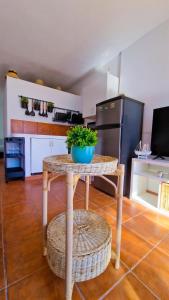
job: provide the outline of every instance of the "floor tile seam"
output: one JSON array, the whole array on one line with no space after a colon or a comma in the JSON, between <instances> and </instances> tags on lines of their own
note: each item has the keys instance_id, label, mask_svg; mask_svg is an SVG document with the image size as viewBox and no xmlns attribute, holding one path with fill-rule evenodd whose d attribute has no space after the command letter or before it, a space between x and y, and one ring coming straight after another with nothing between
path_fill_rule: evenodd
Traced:
<instances>
[{"instance_id":1,"label":"floor tile seam","mask_svg":"<svg viewBox=\"0 0 169 300\"><path fill-rule=\"evenodd\" d=\"M160 242L161 244L164 240L165 241L166 238L169 237L169 234L168 234L164 236L161 240L157 242L154 248L157 248L158 252L159 251L164 255L169 256L169 253L163 253L164 250L162 250L159 248Z\"/></svg>"},{"instance_id":2,"label":"floor tile seam","mask_svg":"<svg viewBox=\"0 0 169 300\"><path fill-rule=\"evenodd\" d=\"M134 234L138 237L140 238L145 242L149 244L149 246L155 247L153 246L157 243L154 244L148 240L143 237L145 236L143 236L137 232L133 230L132 229L127 227L126 224L123 224L124 227L128 230Z\"/></svg>"},{"instance_id":3,"label":"floor tile seam","mask_svg":"<svg viewBox=\"0 0 169 300\"><path fill-rule=\"evenodd\" d=\"M12 204L7 204L3 205L4 208L8 208L9 207L14 206L14 203L10 203ZM29 202L31 201L27 202L29 201L25 201L25 204L31 205ZM16 203L15 201L15 204L19 204L20 203L19 199Z\"/></svg>"},{"instance_id":4,"label":"floor tile seam","mask_svg":"<svg viewBox=\"0 0 169 300\"><path fill-rule=\"evenodd\" d=\"M82 300L86 300L86 299L79 285L78 285L78 283L75 283L75 285L77 289L80 296L80 297ZM80 283L80 282L79 282Z\"/></svg>"},{"instance_id":5,"label":"floor tile seam","mask_svg":"<svg viewBox=\"0 0 169 300\"><path fill-rule=\"evenodd\" d=\"M0 287L0 292L4 291L7 287L2 287L1 289Z\"/></svg>"},{"instance_id":6,"label":"floor tile seam","mask_svg":"<svg viewBox=\"0 0 169 300\"><path fill-rule=\"evenodd\" d=\"M148 209L143 209L145 210L141 212L140 212L137 214L131 217L128 217L130 218L122 222L122 224L123 224L138 216L143 214L146 212L144 211ZM111 215L111 213L110 212L106 212L107 214L115 219L116 219L116 217ZM107 207L111 206L113 204L109 204L109 205L104 206L104 208ZM122 214L123 216L123 213Z\"/></svg>"},{"instance_id":7,"label":"floor tile seam","mask_svg":"<svg viewBox=\"0 0 169 300\"><path fill-rule=\"evenodd\" d=\"M7 274L6 265L5 252L4 237L4 225L3 214L2 199L2 195L0 200L1 212L1 228L2 232L1 234L2 234L1 238L2 246L2 252L3 268L4 282L4 286L6 289L7 285Z\"/></svg>"},{"instance_id":8,"label":"floor tile seam","mask_svg":"<svg viewBox=\"0 0 169 300\"><path fill-rule=\"evenodd\" d=\"M103 300L117 285L118 287L118 283L119 285L121 281L130 273L132 272L129 270L126 272L124 272L126 273L122 275L109 289L97 299L99 300Z\"/></svg>"},{"instance_id":9,"label":"floor tile seam","mask_svg":"<svg viewBox=\"0 0 169 300\"><path fill-rule=\"evenodd\" d=\"M157 223L143 215L145 214L145 213L149 211L149 209L145 209L145 210L137 215L134 216L127 220L123 222L123 224L129 222L127 221L131 221L131 219L133 219L141 215L142 215L146 218L149 220L147 221L149 221L160 227L164 228L164 229L168 230L168 234L169 234L169 230L168 227L167 227L164 225Z\"/></svg>"},{"instance_id":10,"label":"floor tile seam","mask_svg":"<svg viewBox=\"0 0 169 300\"><path fill-rule=\"evenodd\" d=\"M5 291L5 300L8 300L8 291L7 287L4 287L6 288L0 289L0 293L4 291Z\"/></svg>"},{"instance_id":11,"label":"floor tile seam","mask_svg":"<svg viewBox=\"0 0 169 300\"><path fill-rule=\"evenodd\" d=\"M155 249L156 249L161 242L161 241L165 240L166 237L167 236L163 237L163 239L159 241L145 254L141 259L136 262L136 264L135 264L131 267L131 271L133 271L146 257ZM159 248L158 250L160 250Z\"/></svg>"},{"instance_id":12,"label":"floor tile seam","mask_svg":"<svg viewBox=\"0 0 169 300\"><path fill-rule=\"evenodd\" d=\"M143 282L139 277L140 276L137 276L131 269L131 274L146 288L147 288L152 295L158 300L161 300L159 296L148 286L147 287L146 283Z\"/></svg>"},{"instance_id":13,"label":"floor tile seam","mask_svg":"<svg viewBox=\"0 0 169 300\"><path fill-rule=\"evenodd\" d=\"M128 222L129 221L130 221L135 218L142 215L143 214L145 213L143 212L139 212L139 213L131 217L123 222L122 223L124 224Z\"/></svg>"},{"instance_id":14,"label":"floor tile seam","mask_svg":"<svg viewBox=\"0 0 169 300\"><path fill-rule=\"evenodd\" d=\"M132 271L146 258L156 247L156 245L153 246L155 247L153 247L146 252L135 264L131 267L131 271Z\"/></svg>"},{"instance_id":15,"label":"floor tile seam","mask_svg":"<svg viewBox=\"0 0 169 300\"><path fill-rule=\"evenodd\" d=\"M7 284L6 288L9 288L15 285L16 284L17 284L26 279L37 273L42 270L46 268L47 268L47 266L43 266L43 267L38 268L34 271L26 275L19 279L14 281L11 283Z\"/></svg>"},{"instance_id":16,"label":"floor tile seam","mask_svg":"<svg viewBox=\"0 0 169 300\"><path fill-rule=\"evenodd\" d=\"M38 212L37 213L36 208L33 208L33 210L34 211L31 212L29 213L24 213L18 217L21 218L19 217L24 217L24 215L30 214L32 216L32 212L36 220L37 218L36 219ZM15 223L15 220L12 220L8 221L4 221L5 226L9 225L10 224L13 222Z\"/></svg>"},{"instance_id":17,"label":"floor tile seam","mask_svg":"<svg viewBox=\"0 0 169 300\"><path fill-rule=\"evenodd\" d=\"M113 200L112 203L103 205L104 208L112 207L113 206L111 205L116 206L116 200ZM99 208L102 208L102 206L99 206ZM98 204L97 203L97 205L98 205Z\"/></svg>"},{"instance_id":18,"label":"floor tile seam","mask_svg":"<svg viewBox=\"0 0 169 300\"><path fill-rule=\"evenodd\" d=\"M116 221L116 217L114 216L113 216L107 212L106 212L103 210L105 216L107 213L107 216L112 218L113 221ZM100 209L100 208L99 207L99 209ZM97 210L96 211L97 213Z\"/></svg>"}]
</instances>

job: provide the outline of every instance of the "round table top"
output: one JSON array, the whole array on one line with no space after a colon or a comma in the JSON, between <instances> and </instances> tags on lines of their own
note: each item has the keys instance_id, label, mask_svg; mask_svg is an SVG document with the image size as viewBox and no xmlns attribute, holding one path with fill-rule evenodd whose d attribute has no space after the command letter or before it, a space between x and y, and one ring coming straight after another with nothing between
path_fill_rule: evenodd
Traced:
<instances>
[{"instance_id":1,"label":"round table top","mask_svg":"<svg viewBox=\"0 0 169 300\"><path fill-rule=\"evenodd\" d=\"M44 158L43 163L43 171L53 172L58 173L66 173L71 172L77 174L86 174L90 175L99 174L111 174L115 172L117 168L118 159L110 156L95 155L91 163L87 164L81 163L74 163L72 160L71 155L54 155L56 156L52 156Z\"/></svg>"}]
</instances>

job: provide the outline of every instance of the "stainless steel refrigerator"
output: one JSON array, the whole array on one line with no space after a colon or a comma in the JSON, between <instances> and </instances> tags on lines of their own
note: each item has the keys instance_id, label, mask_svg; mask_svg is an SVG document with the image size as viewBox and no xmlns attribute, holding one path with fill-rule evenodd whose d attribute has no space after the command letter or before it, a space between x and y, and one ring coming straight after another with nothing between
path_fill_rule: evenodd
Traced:
<instances>
[{"instance_id":1,"label":"stainless steel refrigerator","mask_svg":"<svg viewBox=\"0 0 169 300\"><path fill-rule=\"evenodd\" d=\"M99 154L112 156L118 158L119 162L125 164L124 194L124 195L129 196L130 184L131 161L134 154L134 150L141 139L142 133L142 125L143 117L144 103L138 101L127 97L123 95L119 96L102 102L96 105L96 128L98 132L99 141L96 147L96 153ZM95 187L109 194L113 195L112 187L107 183L100 178L95 177L94 182ZM111 175L108 179L115 180Z\"/></svg>"}]
</instances>

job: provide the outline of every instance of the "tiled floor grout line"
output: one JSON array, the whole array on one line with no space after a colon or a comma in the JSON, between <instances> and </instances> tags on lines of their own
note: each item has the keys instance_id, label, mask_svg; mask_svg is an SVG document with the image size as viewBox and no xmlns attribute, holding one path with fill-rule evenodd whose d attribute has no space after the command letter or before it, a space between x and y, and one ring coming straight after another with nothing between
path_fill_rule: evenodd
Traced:
<instances>
[{"instance_id":1,"label":"tiled floor grout line","mask_svg":"<svg viewBox=\"0 0 169 300\"><path fill-rule=\"evenodd\" d=\"M145 285L144 281L143 283L142 281L133 271L137 266L139 264L155 249L159 246L159 244L169 236L169 232L159 241L154 245L148 241L144 239L144 237L139 234L136 233L138 232L134 232L126 227L125 224L126 223L131 220L135 218L140 215L144 214L146 210L146 208L144 211L139 213L134 216L131 217L123 223L125 229L126 228L130 231L135 235L140 237L142 240L151 245L152 248L140 259L139 258L138 262L129 269L129 268L122 260L123 265L127 267L126 273L124 273L120 279L116 282L102 295L98 298L100 300L105 299L106 296L129 274L131 274L147 289L157 298L155 299L161 299L156 295L155 295L153 291L146 285L147 284L147 280ZM7 285L5 289L16 284L16 285L20 282L38 272L40 272L38 271L47 267L45 266L43 267L41 267L18 280L8 285ZM78 293L80 297L84 300L86 299L81 290L80 285L79 287L76 283L75 285ZM97 206L97 209L101 208L103 211L104 212L104 208L107 207L111 206L113 203L112 204L108 204L102 207L100 207L99 206L94 203L95 206ZM113 216L108 212L105 212L108 216L110 216L115 219L117 218ZM5 251L5 244L3 240L4 253ZM2 199L0 199L1 201L1 207L2 205ZM2 213L3 212L1 208L1 215ZM4 223L3 221L3 225L4 227ZM0 290L4 290L4 287L3 289ZM161 224L156 224L159 225Z\"/></svg>"},{"instance_id":2,"label":"tiled floor grout line","mask_svg":"<svg viewBox=\"0 0 169 300\"><path fill-rule=\"evenodd\" d=\"M131 269L131 274L142 284L145 288L149 290L149 291L156 299L161 300L158 295L155 294L153 290L144 283Z\"/></svg>"},{"instance_id":3,"label":"tiled floor grout line","mask_svg":"<svg viewBox=\"0 0 169 300\"><path fill-rule=\"evenodd\" d=\"M136 217L141 215L145 213L147 210L147 208L144 209L144 210L133 216L128 218L128 219L122 222L122 224L124 224L129 221ZM100 209L104 208L103 209L106 207L107 208L113 204L109 204L107 205L106 205L102 207L97 207ZM112 216L110 212L106 212L106 214L107 214L112 217L112 218L116 220L116 216Z\"/></svg>"},{"instance_id":4,"label":"tiled floor grout line","mask_svg":"<svg viewBox=\"0 0 169 300\"><path fill-rule=\"evenodd\" d=\"M83 294L82 290L81 289L78 285L79 284L75 284L75 285L82 300L85 300L86 299L84 295Z\"/></svg>"},{"instance_id":5,"label":"tiled floor grout line","mask_svg":"<svg viewBox=\"0 0 169 300\"><path fill-rule=\"evenodd\" d=\"M132 266L131 270L132 272L134 268L135 269L138 265L139 264L151 253L154 249L156 249L161 242L166 239L166 238L169 234L167 233L164 237L153 246L141 259L137 261L137 263Z\"/></svg>"},{"instance_id":6,"label":"tiled floor grout line","mask_svg":"<svg viewBox=\"0 0 169 300\"><path fill-rule=\"evenodd\" d=\"M8 296L7 283L7 276L6 263L5 254L4 239L4 229L3 214L3 194L2 192L0 199L0 204L1 208L0 206L1 212L1 223L2 229L1 227L2 233L1 232L2 237L1 235L2 243L2 248L3 264L4 280L4 288L6 293L5 294L5 299L8 300Z\"/></svg>"},{"instance_id":7,"label":"tiled floor grout line","mask_svg":"<svg viewBox=\"0 0 169 300\"><path fill-rule=\"evenodd\" d=\"M154 246L154 244L144 238L144 236L143 236L137 232L130 228L129 228L124 224L125 225L122 224L126 229L134 234L140 238L151 246ZM168 234L168 233L164 236L166 237Z\"/></svg>"},{"instance_id":8,"label":"tiled floor grout line","mask_svg":"<svg viewBox=\"0 0 169 300\"><path fill-rule=\"evenodd\" d=\"M125 274L120 277L120 279L115 282L103 295L100 295L102 296L97 299L99 300L103 300L116 286L128 275L131 271L132 270L128 270Z\"/></svg>"},{"instance_id":9,"label":"tiled floor grout line","mask_svg":"<svg viewBox=\"0 0 169 300\"><path fill-rule=\"evenodd\" d=\"M17 284L26 279L39 272L39 271L44 269L48 267L47 265L42 267L41 267L37 269L33 272L32 272L27 275L26 275L19 279L14 281L6 286L8 287L6 288L9 288L14 285Z\"/></svg>"},{"instance_id":10,"label":"tiled floor grout line","mask_svg":"<svg viewBox=\"0 0 169 300\"><path fill-rule=\"evenodd\" d=\"M132 266L126 274L127 276L130 273L132 273L132 275L136 275L135 276L151 293L152 294L158 299L160 300L160 298L149 288L151 287L149 287L143 282L139 278L133 271L137 265L141 263L154 249L158 247L158 246L169 234L166 235L151 248L139 261L138 259L138 262ZM113 285L109 290L105 292L106 293L102 295L99 299L100 300L104 299L108 294L109 292L113 290L115 286L121 282L121 277L120 280ZM129 268L126 264L122 261L123 264L128 268Z\"/></svg>"},{"instance_id":11,"label":"tiled floor grout line","mask_svg":"<svg viewBox=\"0 0 169 300\"><path fill-rule=\"evenodd\" d=\"M161 240L148 251L136 264L131 267L133 268L131 268L124 274L123 278L120 278L119 281L116 282L110 289L105 292L106 293L102 295L99 299L100 300L104 299L121 281L124 277L130 273L132 273L133 276L134 274L136 278L139 279L139 280L151 293L152 294L158 299L160 299L145 283L140 280L138 276L137 277L133 271L134 268L150 254L158 245L162 240L166 238L166 236ZM128 266L122 261L123 264L128 268L130 267Z\"/></svg>"},{"instance_id":12,"label":"tiled floor grout line","mask_svg":"<svg viewBox=\"0 0 169 300\"><path fill-rule=\"evenodd\" d=\"M131 217L123 222L121 223L123 224L128 223L126 222L130 221L135 218L145 213L145 209L144 211L137 214Z\"/></svg>"}]
</instances>

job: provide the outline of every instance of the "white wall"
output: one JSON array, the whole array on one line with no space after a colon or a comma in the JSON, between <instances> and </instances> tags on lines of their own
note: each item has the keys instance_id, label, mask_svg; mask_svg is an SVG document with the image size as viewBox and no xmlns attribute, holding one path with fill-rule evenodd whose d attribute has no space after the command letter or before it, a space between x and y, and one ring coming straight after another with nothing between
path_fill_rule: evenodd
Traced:
<instances>
[{"instance_id":1,"label":"white wall","mask_svg":"<svg viewBox=\"0 0 169 300\"><path fill-rule=\"evenodd\" d=\"M1 87L0 89L0 151L2 151L3 147L3 95Z\"/></svg>"},{"instance_id":2,"label":"white wall","mask_svg":"<svg viewBox=\"0 0 169 300\"><path fill-rule=\"evenodd\" d=\"M74 84L70 90L70 91L75 93L81 95L82 99L83 107L83 113L84 117L92 116L96 114L96 103L103 101L110 97L114 97L114 90L110 89L108 85L108 82L110 81L110 77L108 81L108 73L110 73L115 76L119 76L119 58L117 55L109 64L103 65L105 66L100 66L96 69L92 71L87 75L75 84ZM116 86L115 89L117 90Z\"/></svg>"},{"instance_id":3,"label":"white wall","mask_svg":"<svg viewBox=\"0 0 169 300\"><path fill-rule=\"evenodd\" d=\"M122 57L121 83L120 90L128 96L132 97L145 102L144 120L143 129L143 140L146 142L150 142L151 138L152 118L153 113L153 109L158 107L169 106L169 21L164 23L160 26L145 36L123 52Z\"/></svg>"},{"instance_id":4,"label":"white wall","mask_svg":"<svg viewBox=\"0 0 169 300\"><path fill-rule=\"evenodd\" d=\"M91 75L80 81L77 85L73 86L71 90L82 95L83 107L87 106L90 101L94 107L98 100L105 100L103 89L99 88L103 85L103 77L100 76L100 80L97 79L100 69L103 73L108 71L117 77L121 72L120 79L120 93L124 93L127 96L141 101L145 103L144 119L143 126L143 142L150 142L151 138L152 121L153 109L158 107L169 106L169 20L159 26L122 52L121 57L121 68L120 65L120 57L116 57L96 71L96 74L91 77ZM89 88L91 83L93 88Z\"/></svg>"},{"instance_id":5,"label":"white wall","mask_svg":"<svg viewBox=\"0 0 169 300\"><path fill-rule=\"evenodd\" d=\"M164 23L160 26L152 31L123 52L122 54L121 75L121 80L120 91L128 96L144 102L145 104L144 118L143 131L143 140L146 142L150 142L151 138L152 121L153 109L158 107L169 106L169 21Z\"/></svg>"},{"instance_id":6,"label":"white wall","mask_svg":"<svg viewBox=\"0 0 169 300\"><path fill-rule=\"evenodd\" d=\"M82 107L83 115L84 117L91 116L95 115L96 111L96 105L97 101L101 101L104 99L106 92L106 73L101 71L98 71L94 70L84 78L75 84L70 90L82 96Z\"/></svg>"},{"instance_id":7,"label":"white wall","mask_svg":"<svg viewBox=\"0 0 169 300\"><path fill-rule=\"evenodd\" d=\"M49 123L53 123L52 120L53 114L51 113L48 114L48 118L42 117L38 115L38 112L35 112L37 117L26 116L24 109L21 108L19 95L29 97L46 101L50 101L54 102L56 106L64 108L77 110L81 111L82 109L81 97L73 94L46 87L22 80L9 77L7 77L6 84L6 92L5 115L7 116L7 120L5 122L5 135L10 135L11 132L10 127L10 120L13 119L42 122Z\"/></svg>"}]
</instances>

